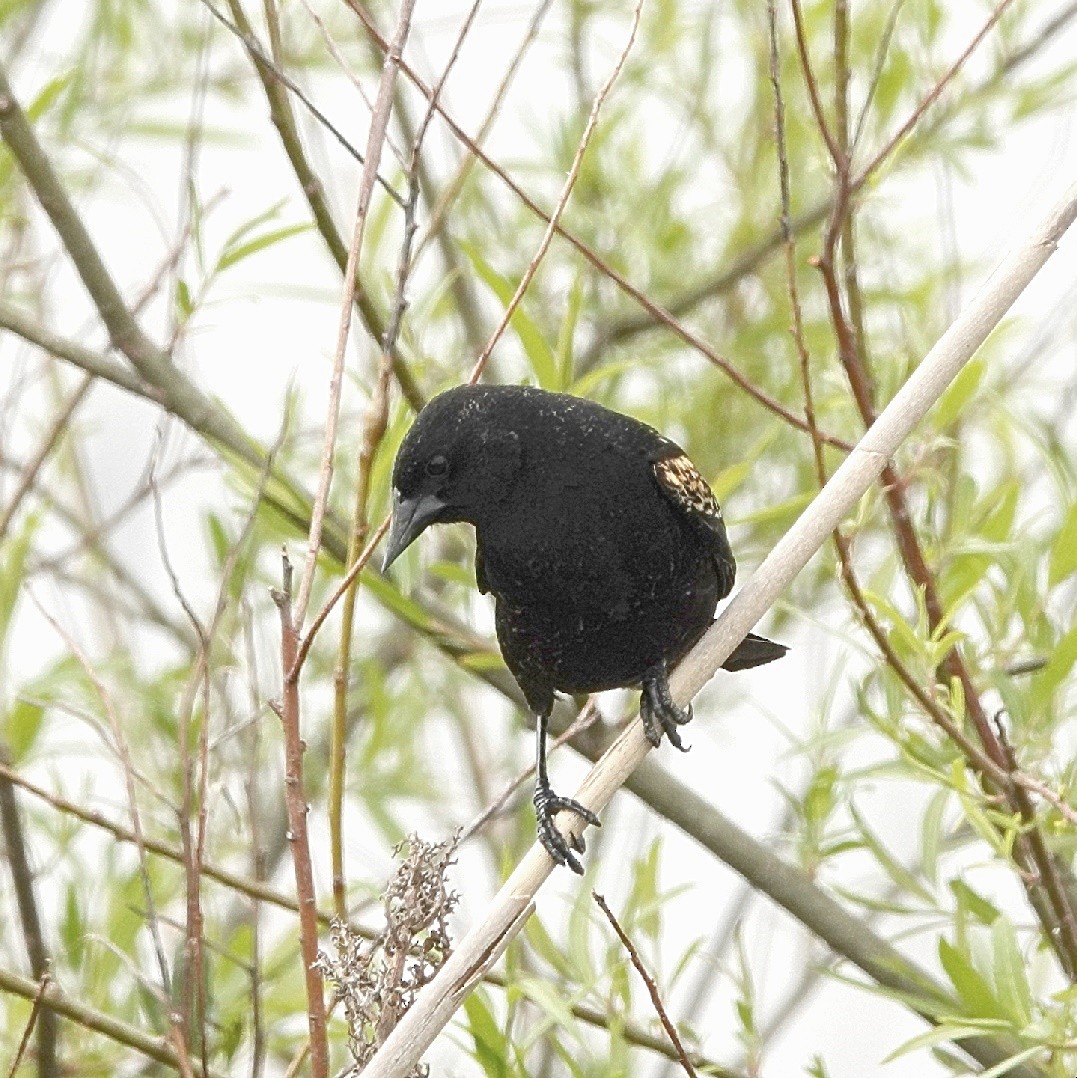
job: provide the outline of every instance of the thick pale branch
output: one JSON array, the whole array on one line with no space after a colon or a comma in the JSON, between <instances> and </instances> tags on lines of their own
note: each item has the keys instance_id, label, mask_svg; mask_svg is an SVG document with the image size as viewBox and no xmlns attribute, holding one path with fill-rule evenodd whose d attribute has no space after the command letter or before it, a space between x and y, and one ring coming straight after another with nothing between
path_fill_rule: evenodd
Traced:
<instances>
[{"instance_id":1,"label":"thick pale branch","mask_svg":"<svg viewBox=\"0 0 1077 1078\"><path fill-rule=\"evenodd\" d=\"M1077 182L1023 243L1018 245L933 348L825 486L670 679L676 701L683 705L703 687L862 497L912 428L921 420L1054 251L1058 241L1077 216ZM432 983L422 993L364 1072L367 1078L387 1078L407 1073L452 1017L485 969L492 965L525 922L535 895L554 867L547 853L536 843L492 901L484 919L470 931ZM639 723L632 723L586 777L576 796L584 805L600 811L651 750Z\"/></svg>"}]
</instances>

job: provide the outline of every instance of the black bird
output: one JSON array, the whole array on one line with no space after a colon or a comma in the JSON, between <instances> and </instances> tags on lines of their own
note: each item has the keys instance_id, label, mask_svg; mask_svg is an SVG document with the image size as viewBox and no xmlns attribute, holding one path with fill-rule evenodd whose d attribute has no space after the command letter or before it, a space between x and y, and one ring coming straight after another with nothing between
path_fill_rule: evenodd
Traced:
<instances>
[{"instance_id":1,"label":"black bird","mask_svg":"<svg viewBox=\"0 0 1077 1078\"><path fill-rule=\"evenodd\" d=\"M582 873L580 862L552 820L565 809L598 826L595 814L575 800L554 794L548 779L545 741L555 692L577 694L641 685L641 715L647 738L657 747L664 730L675 747L684 750L677 729L691 719L691 710L677 708L670 695L668 672L711 624L716 605L734 586L735 565L718 501L681 448L648 425L582 398L521 386L456 386L426 404L400 446L393 470L393 517L384 564L386 568L432 523L467 522L476 527L476 584L496 598L496 631L502 654L537 719L537 780L534 798L540 840L555 861ZM786 647L750 634L724 664L731 671L779 659Z\"/></svg>"}]
</instances>

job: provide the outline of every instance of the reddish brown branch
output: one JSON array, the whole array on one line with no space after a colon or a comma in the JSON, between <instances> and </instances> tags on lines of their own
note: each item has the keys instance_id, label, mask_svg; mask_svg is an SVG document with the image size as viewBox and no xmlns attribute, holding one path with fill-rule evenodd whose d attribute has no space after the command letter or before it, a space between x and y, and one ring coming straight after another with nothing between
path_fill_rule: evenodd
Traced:
<instances>
[{"instance_id":1,"label":"reddish brown branch","mask_svg":"<svg viewBox=\"0 0 1077 1078\"><path fill-rule=\"evenodd\" d=\"M678 1060L687 1075L691 1078L696 1078L696 1073L689 1059L674 1025L670 1019L663 1003L657 984L646 968L636 948L601 895L592 890L592 897L606 916L645 984L658 1017L676 1050Z\"/></svg>"},{"instance_id":2,"label":"reddish brown branch","mask_svg":"<svg viewBox=\"0 0 1077 1078\"><path fill-rule=\"evenodd\" d=\"M848 148L847 70L847 24L841 4L835 18L836 114L840 125L834 136L823 132L836 170L834 199L821 254L814 261L822 276L839 356L864 426L869 428L876 420L873 385L862 314L863 308L854 248L854 196L865 176L883 159L880 154L857 178L852 177ZM1005 751L988 718L978 690L959 649L954 647L939 666L938 677L944 685L955 679L962 688L968 714L984 751L979 753L963 736L954 740L991 788L999 789L1027 828L1019 837L1015 847L1027 893L1065 972L1072 980L1077 974L1077 922L1058 866L1035 822L1035 811L1028 791L1012 781ZM923 596L931 633L939 631L947 621L934 573L928 565L907 504L905 480L891 464L882 471L883 491L901 561L911 582ZM835 536L846 584L866 625L907 688L912 680L886 644L884 633L871 616L852 575L848 550L840 536ZM935 99L1001 15L1009 0L1004 1L914 115L918 117ZM802 66L813 102L818 100L818 90L802 43ZM925 710L941 726L956 729L942 710L933 706ZM844 296L836 271L839 242L843 258ZM923 706L930 698L921 691L913 694ZM1048 900L1045 904L1041 884Z\"/></svg>"},{"instance_id":3,"label":"reddish brown branch","mask_svg":"<svg viewBox=\"0 0 1077 1078\"><path fill-rule=\"evenodd\" d=\"M323 981L316 964L318 953L318 915L307 825L308 806L305 798L303 780L303 757L305 746L301 735L298 678L289 674L296 666L298 646L298 631L292 616L292 588L293 568L285 552L283 556L283 588L272 593L281 621L281 664L284 677L280 712L285 742L285 795L299 909L300 941L307 997L308 1025L311 1048L311 1078L328 1078L328 1050Z\"/></svg>"}]
</instances>

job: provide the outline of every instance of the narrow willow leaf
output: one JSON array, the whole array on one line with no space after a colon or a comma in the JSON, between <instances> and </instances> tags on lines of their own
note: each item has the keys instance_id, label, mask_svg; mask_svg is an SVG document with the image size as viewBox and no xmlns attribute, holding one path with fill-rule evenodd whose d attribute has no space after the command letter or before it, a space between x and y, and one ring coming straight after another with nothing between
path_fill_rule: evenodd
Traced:
<instances>
[{"instance_id":1,"label":"narrow willow leaf","mask_svg":"<svg viewBox=\"0 0 1077 1078\"><path fill-rule=\"evenodd\" d=\"M933 908L936 904L934 897L928 890L886 847L868 825L854 804L850 804L850 811L865 843L875 856L880 866L897 886L904 892L914 895L922 900L927 905Z\"/></svg>"},{"instance_id":2,"label":"narrow willow leaf","mask_svg":"<svg viewBox=\"0 0 1077 1078\"><path fill-rule=\"evenodd\" d=\"M1033 999L1027 975L1027 964L1018 945L1013 927L1007 918L1001 916L996 919L991 928L991 938L994 964L993 975L997 997L1019 1027L1025 1027L1033 1018Z\"/></svg>"},{"instance_id":3,"label":"narrow willow leaf","mask_svg":"<svg viewBox=\"0 0 1077 1078\"><path fill-rule=\"evenodd\" d=\"M981 1035L985 1032L981 1026L970 1024L950 1024L944 1023L914 1037L903 1043L884 1059L883 1063L889 1063L914 1051L965 1037Z\"/></svg>"},{"instance_id":4,"label":"narrow willow leaf","mask_svg":"<svg viewBox=\"0 0 1077 1078\"><path fill-rule=\"evenodd\" d=\"M464 1006L468 1028L473 1040L475 1058L489 1078L507 1078L509 1071L507 1064L507 1045L506 1040L484 998L483 992L475 991L465 999Z\"/></svg>"},{"instance_id":5,"label":"narrow willow leaf","mask_svg":"<svg viewBox=\"0 0 1077 1078\"><path fill-rule=\"evenodd\" d=\"M943 967L966 1009L968 1016L976 1018L999 1019L1005 1021L1008 1017L1004 1009L999 1003L986 979L975 969L968 957L940 936L939 945L939 956Z\"/></svg>"},{"instance_id":6,"label":"narrow willow leaf","mask_svg":"<svg viewBox=\"0 0 1077 1078\"><path fill-rule=\"evenodd\" d=\"M553 352L539 328L526 312L522 303L516 306L509 323L519 339L540 387L553 390L559 386L559 368ZM515 287L489 264L473 244L460 244L479 276L495 294L506 308L515 294Z\"/></svg>"},{"instance_id":7,"label":"narrow willow leaf","mask_svg":"<svg viewBox=\"0 0 1077 1078\"><path fill-rule=\"evenodd\" d=\"M1077 569L1077 502L1069 508L1051 548L1048 581L1049 587L1054 587Z\"/></svg>"},{"instance_id":8,"label":"narrow willow leaf","mask_svg":"<svg viewBox=\"0 0 1077 1078\"><path fill-rule=\"evenodd\" d=\"M216 271L222 272L254 254L277 244L290 237L311 231L312 227L309 223L299 223L270 230L226 250L217 261Z\"/></svg>"},{"instance_id":9,"label":"narrow willow leaf","mask_svg":"<svg viewBox=\"0 0 1077 1078\"><path fill-rule=\"evenodd\" d=\"M940 398L934 410L934 422L941 428L947 428L955 421L979 387L986 371L986 358L976 357L967 363Z\"/></svg>"}]
</instances>

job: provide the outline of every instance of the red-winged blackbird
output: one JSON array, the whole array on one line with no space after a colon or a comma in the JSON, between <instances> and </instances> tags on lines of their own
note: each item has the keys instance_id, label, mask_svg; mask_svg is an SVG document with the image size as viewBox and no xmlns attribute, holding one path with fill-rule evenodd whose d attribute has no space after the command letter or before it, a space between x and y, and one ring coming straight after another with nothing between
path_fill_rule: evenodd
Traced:
<instances>
[{"instance_id":1,"label":"red-winged blackbird","mask_svg":"<svg viewBox=\"0 0 1077 1078\"><path fill-rule=\"evenodd\" d=\"M575 800L554 794L548 779L545 740L555 692L579 694L635 685L642 686L641 715L648 739L657 747L664 730L677 749L683 749L677 728L691 719L691 710L677 708L670 695L667 672L710 626L717 602L731 592L736 567L717 499L681 448L647 425L582 398L519 386L461 386L438 395L423 408L399 449L393 472L393 517L384 564L386 568L429 524L465 521L475 526L477 587L496 598L496 631L502 654L537 718L537 780L534 798L540 839L555 861L582 873L581 863L552 821L557 812L567 809L598 826L596 815ZM786 647L750 634L725 664L727 670L743 669L779 659Z\"/></svg>"}]
</instances>

